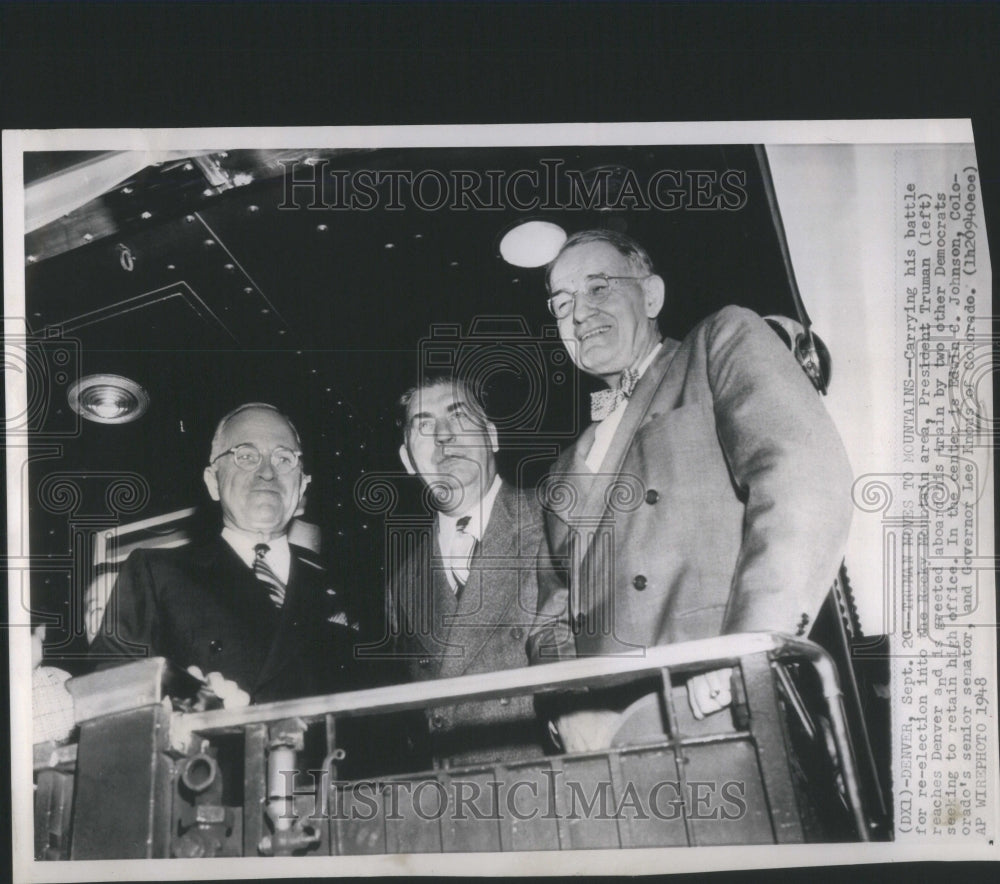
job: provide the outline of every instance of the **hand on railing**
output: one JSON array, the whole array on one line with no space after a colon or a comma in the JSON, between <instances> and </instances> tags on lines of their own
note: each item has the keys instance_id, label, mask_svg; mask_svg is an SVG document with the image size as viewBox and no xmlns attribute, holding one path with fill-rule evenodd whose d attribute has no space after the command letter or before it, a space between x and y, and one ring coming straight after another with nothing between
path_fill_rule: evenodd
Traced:
<instances>
[{"instance_id":1,"label":"hand on railing","mask_svg":"<svg viewBox=\"0 0 1000 884\"><path fill-rule=\"evenodd\" d=\"M32 630L32 705L34 742L65 742L73 731L75 724L72 697L64 686L70 674L58 668L42 665L46 625L41 625Z\"/></svg>"},{"instance_id":2,"label":"hand on railing","mask_svg":"<svg viewBox=\"0 0 1000 884\"><path fill-rule=\"evenodd\" d=\"M230 709L246 707L250 702L249 694L240 688L235 681L225 679L220 672L210 672L206 677L198 666L192 665L186 670L193 676L206 683L208 691L215 695L222 703L224 707Z\"/></svg>"},{"instance_id":3,"label":"hand on railing","mask_svg":"<svg viewBox=\"0 0 1000 884\"><path fill-rule=\"evenodd\" d=\"M555 731L552 735L567 753L594 751L609 748L622 717L620 713L608 710L581 710L558 716L555 721Z\"/></svg>"},{"instance_id":4,"label":"hand on railing","mask_svg":"<svg viewBox=\"0 0 1000 884\"><path fill-rule=\"evenodd\" d=\"M694 716L698 721L730 705L732 701L731 682L733 668L725 668L693 676L687 682L688 699Z\"/></svg>"}]
</instances>

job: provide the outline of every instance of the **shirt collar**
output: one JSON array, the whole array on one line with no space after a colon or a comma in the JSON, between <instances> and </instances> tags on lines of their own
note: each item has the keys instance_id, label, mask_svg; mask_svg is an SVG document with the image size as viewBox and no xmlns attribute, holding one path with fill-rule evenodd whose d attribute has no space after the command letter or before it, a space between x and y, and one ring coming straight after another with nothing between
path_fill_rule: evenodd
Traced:
<instances>
[{"instance_id":1,"label":"shirt collar","mask_svg":"<svg viewBox=\"0 0 1000 884\"><path fill-rule=\"evenodd\" d=\"M447 549L451 538L455 534L457 521L465 516L469 516L470 520L465 529L466 533L470 534L480 541L487 526L496 497L502 484L501 477L497 475L485 496L467 512L450 515L443 513L438 513L439 527L443 549Z\"/></svg>"},{"instance_id":2,"label":"shirt collar","mask_svg":"<svg viewBox=\"0 0 1000 884\"><path fill-rule=\"evenodd\" d=\"M257 536L245 533L227 526L222 529L222 536L246 565L251 569L256 556L254 547L263 541ZM278 576L286 580L290 569L290 562L291 556L289 544L285 534L266 541L269 551L266 557L268 563Z\"/></svg>"}]
</instances>

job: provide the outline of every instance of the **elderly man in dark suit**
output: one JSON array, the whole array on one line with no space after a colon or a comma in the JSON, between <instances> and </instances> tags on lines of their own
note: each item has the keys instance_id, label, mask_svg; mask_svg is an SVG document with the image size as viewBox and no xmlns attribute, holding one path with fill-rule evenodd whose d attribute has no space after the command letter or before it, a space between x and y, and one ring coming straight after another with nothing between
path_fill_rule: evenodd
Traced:
<instances>
[{"instance_id":1,"label":"elderly man in dark suit","mask_svg":"<svg viewBox=\"0 0 1000 884\"><path fill-rule=\"evenodd\" d=\"M302 511L303 495L311 479L303 469L300 437L290 420L270 404L248 403L224 416L216 429L204 478L210 496L222 505L223 532L206 544L162 550L136 550L124 563L90 653L104 666L120 663L123 657L162 656L183 667L196 667L230 706L248 700L262 702L331 692L354 686L351 668L354 633L322 566L305 550L289 544L286 533L294 516Z\"/></svg>"},{"instance_id":2,"label":"elderly man in dark suit","mask_svg":"<svg viewBox=\"0 0 1000 884\"><path fill-rule=\"evenodd\" d=\"M540 571L539 614L528 645L534 663L585 655L635 653L645 647L760 629L803 635L831 586L843 554L851 513L851 473L842 443L817 394L791 354L765 322L751 311L729 306L701 322L681 341L661 338L656 321L666 298L664 284L641 245L614 231L585 231L569 238L548 269L549 306L571 359L581 370L602 380L608 388L595 395L591 425L553 467L549 487L559 491L545 515L550 556ZM567 750L607 746L620 720L617 709L572 711L557 722ZM687 696L696 719L715 712L732 702L727 669L689 679Z\"/></svg>"},{"instance_id":3,"label":"elderly man in dark suit","mask_svg":"<svg viewBox=\"0 0 1000 884\"><path fill-rule=\"evenodd\" d=\"M541 515L535 500L502 480L497 472L498 433L473 390L461 380L448 375L425 378L400 399L405 412L404 441L398 452L408 472L421 478L437 514L391 581L390 598L397 654L405 660L412 680L443 678L527 666L525 643L537 605L536 559L542 535ZM428 712L432 754L438 763L451 764L515 760L541 754L541 739L530 695L461 704Z\"/></svg>"}]
</instances>

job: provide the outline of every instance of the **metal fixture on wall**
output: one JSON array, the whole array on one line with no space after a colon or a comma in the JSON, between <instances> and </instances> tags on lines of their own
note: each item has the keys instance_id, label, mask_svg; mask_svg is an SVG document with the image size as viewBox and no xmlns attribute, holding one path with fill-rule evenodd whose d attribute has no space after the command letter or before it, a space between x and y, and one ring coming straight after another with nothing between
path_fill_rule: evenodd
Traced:
<instances>
[{"instance_id":1,"label":"metal fixture on wall","mask_svg":"<svg viewBox=\"0 0 1000 884\"><path fill-rule=\"evenodd\" d=\"M72 385L67 394L70 407L83 418L99 423L110 424L126 423L136 420L146 412L150 401L148 393L136 382L123 376L111 374L96 374L83 377Z\"/></svg>"}]
</instances>

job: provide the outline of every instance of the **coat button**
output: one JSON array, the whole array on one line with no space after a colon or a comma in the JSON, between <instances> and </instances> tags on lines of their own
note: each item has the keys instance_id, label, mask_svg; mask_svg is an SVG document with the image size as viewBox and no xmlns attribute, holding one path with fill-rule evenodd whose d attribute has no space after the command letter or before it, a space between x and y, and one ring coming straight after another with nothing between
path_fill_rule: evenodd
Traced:
<instances>
[{"instance_id":1,"label":"coat button","mask_svg":"<svg viewBox=\"0 0 1000 884\"><path fill-rule=\"evenodd\" d=\"M429 667L431 662L429 657L423 657L419 659L418 664L420 667L425 669Z\"/></svg>"},{"instance_id":2,"label":"coat button","mask_svg":"<svg viewBox=\"0 0 1000 884\"><path fill-rule=\"evenodd\" d=\"M659 493L655 489L651 489L646 492L645 497L645 502L650 505L656 504L659 499Z\"/></svg>"},{"instance_id":3,"label":"coat button","mask_svg":"<svg viewBox=\"0 0 1000 884\"><path fill-rule=\"evenodd\" d=\"M519 640L523 638L524 633L522 627L513 627L510 631L511 637L515 640Z\"/></svg>"},{"instance_id":4,"label":"coat button","mask_svg":"<svg viewBox=\"0 0 1000 884\"><path fill-rule=\"evenodd\" d=\"M218 654L222 651L223 647L222 642L216 639L214 639L209 642L209 649L210 653L214 655Z\"/></svg>"},{"instance_id":5,"label":"coat button","mask_svg":"<svg viewBox=\"0 0 1000 884\"><path fill-rule=\"evenodd\" d=\"M431 723L433 728L438 729L443 728L445 724L445 720L443 716L439 714L432 715Z\"/></svg>"},{"instance_id":6,"label":"coat button","mask_svg":"<svg viewBox=\"0 0 1000 884\"><path fill-rule=\"evenodd\" d=\"M508 706L510 703L510 699L507 697L503 697L499 698L499 704L502 706Z\"/></svg>"},{"instance_id":7,"label":"coat button","mask_svg":"<svg viewBox=\"0 0 1000 884\"><path fill-rule=\"evenodd\" d=\"M632 583L633 587L638 591L641 591L645 589L647 585L647 578L643 575L639 574L634 577Z\"/></svg>"}]
</instances>

